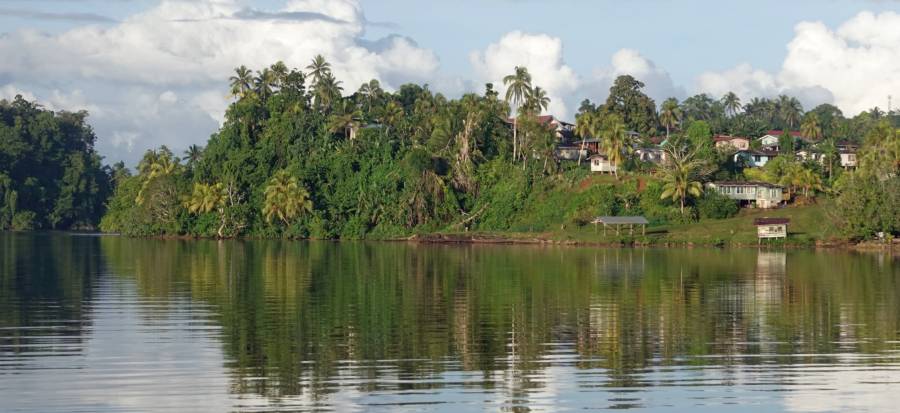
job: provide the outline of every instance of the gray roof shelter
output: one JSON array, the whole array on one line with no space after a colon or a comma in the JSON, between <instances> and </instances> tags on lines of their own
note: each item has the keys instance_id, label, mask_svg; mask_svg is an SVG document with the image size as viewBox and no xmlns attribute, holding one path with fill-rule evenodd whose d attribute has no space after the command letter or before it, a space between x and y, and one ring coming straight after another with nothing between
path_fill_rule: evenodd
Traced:
<instances>
[{"instance_id":1,"label":"gray roof shelter","mask_svg":"<svg viewBox=\"0 0 900 413\"><path fill-rule=\"evenodd\" d=\"M616 235L619 235L620 227L624 226L628 226L632 236L634 233L634 225L640 225L642 230L642 235L646 235L646 226L650 222L642 216L601 216L594 219L592 222L598 230L601 223L604 230L604 235L606 235L607 226L613 226L616 230Z\"/></svg>"}]
</instances>

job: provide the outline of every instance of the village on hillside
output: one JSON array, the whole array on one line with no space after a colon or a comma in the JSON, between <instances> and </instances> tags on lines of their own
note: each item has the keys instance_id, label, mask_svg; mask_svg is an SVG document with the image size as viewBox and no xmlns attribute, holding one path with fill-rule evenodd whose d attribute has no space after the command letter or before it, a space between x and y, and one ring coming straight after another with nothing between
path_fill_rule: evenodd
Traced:
<instances>
[{"instance_id":1,"label":"village on hillside","mask_svg":"<svg viewBox=\"0 0 900 413\"><path fill-rule=\"evenodd\" d=\"M770 130L762 136L756 137L733 136L718 134L711 137L709 144L718 151L727 153L740 168L761 168L777 157L790 157L799 162L817 162L824 165L826 149L822 148L823 140L805 137L798 131ZM555 134L555 155L558 161L584 163L594 173L615 174L619 168L605 152L599 138L576 135L576 125L559 119L551 114L538 117L539 122ZM782 206L788 199L784 186L760 181L710 181L706 186L738 202L741 206L766 209ZM652 167L668 162L666 147L669 142L665 136L658 136L642 139L637 132L627 131L631 144L626 150L632 154L635 161L644 163ZM858 144L841 139L834 144L837 157L836 162L845 170L851 170L857 167L857 156ZM791 148L783 147L787 141Z\"/></svg>"}]
</instances>

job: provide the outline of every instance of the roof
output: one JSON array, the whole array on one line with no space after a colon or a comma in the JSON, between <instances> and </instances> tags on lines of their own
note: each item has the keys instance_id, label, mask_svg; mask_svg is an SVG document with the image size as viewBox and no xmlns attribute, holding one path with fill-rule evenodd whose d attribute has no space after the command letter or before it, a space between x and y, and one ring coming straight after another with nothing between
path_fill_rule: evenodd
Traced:
<instances>
[{"instance_id":1,"label":"roof","mask_svg":"<svg viewBox=\"0 0 900 413\"><path fill-rule=\"evenodd\" d=\"M741 139L749 141L749 138L739 136L721 135L716 135L712 138L716 142L729 142L736 139Z\"/></svg>"},{"instance_id":2,"label":"roof","mask_svg":"<svg viewBox=\"0 0 900 413\"><path fill-rule=\"evenodd\" d=\"M642 216L601 216L594 219L591 223L598 224L610 224L615 225L630 224L645 225L650 224L648 220Z\"/></svg>"},{"instance_id":3,"label":"roof","mask_svg":"<svg viewBox=\"0 0 900 413\"><path fill-rule=\"evenodd\" d=\"M779 155L779 152L770 150L752 150L748 152L753 155L758 155L770 157L774 157Z\"/></svg>"},{"instance_id":4,"label":"roof","mask_svg":"<svg viewBox=\"0 0 900 413\"><path fill-rule=\"evenodd\" d=\"M785 132L782 130L770 130L765 134L773 136L778 137L782 136ZM798 138L802 138L802 133L798 131L789 131L790 136Z\"/></svg>"},{"instance_id":5,"label":"roof","mask_svg":"<svg viewBox=\"0 0 900 413\"><path fill-rule=\"evenodd\" d=\"M747 187L751 186L758 187L760 186L770 188L777 188L781 189L781 186L769 183L756 181L718 181L716 182L709 183L718 186L738 186Z\"/></svg>"},{"instance_id":6,"label":"roof","mask_svg":"<svg viewBox=\"0 0 900 413\"><path fill-rule=\"evenodd\" d=\"M754 220L754 226L778 225L786 225L790 223L790 219L786 218L758 218Z\"/></svg>"}]
</instances>

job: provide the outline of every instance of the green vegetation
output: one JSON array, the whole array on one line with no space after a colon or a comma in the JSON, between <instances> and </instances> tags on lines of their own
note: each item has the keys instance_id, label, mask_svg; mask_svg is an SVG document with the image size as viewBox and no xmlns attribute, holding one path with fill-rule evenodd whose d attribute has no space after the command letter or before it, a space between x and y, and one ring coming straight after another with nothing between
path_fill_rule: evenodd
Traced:
<instances>
[{"instance_id":1,"label":"green vegetation","mask_svg":"<svg viewBox=\"0 0 900 413\"><path fill-rule=\"evenodd\" d=\"M540 115L550 104L547 92L534 83L526 67L517 67L503 81L507 89L503 99L490 83L481 94L467 94L454 101L418 85L407 84L391 94L373 79L348 96L321 55L302 72L279 63L255 72L242 65L229 80L233 98L223 126L204 147L192 146L180 157L165 147L146 152L133 177L123 166L101 169L85 114L52 114L20 99L3 105L4 123L0 143L0 179L0 227L21 229L91 227L108 207L100 225L101 230L139 236L172 236L349 239L390 239L420 234L475 232L513 234L567 230L575 238L596 215L645 215L659 229L729 218L739 213L736 202L703 190L704 184L716 180L756 180L785 186L789 203L799 206L834 201L842 213L826 216L841 229L834 236L860 240L900 232L896 209L899 149L895 122L900 116L885 116L877 108L848 120L832 105L822 105L805 114L796 98L755 99L743 105L733 92L718 100L702 94L683 100L667 99L660 108L643 91L644 84L630 76L618 77L603 105L584 100L576 116L575 134L565 142L582 148L578 161L561 161L555 152L561 135ZM713 135L724 133L755 137L777 128L782 154L761 168L746 168L752 161L713 144ZM614 177L589 177L583 162L589 140L592 149L603 153L614 168ZM841 168L841 151L849 145L860 146L858 171ZM643 162L635 151L652 147L665 150L666 162ZM815 153L805 161L792 155L795 148ZM798 128L808 137L799 140L788 131ZM664 132L666 140L660 147L651 142ZM105 204L111 185L116 189Z\"/></svg>"},{"instance_id":2,"label":"green vegetation","mask_svg":"<svg viewBox=\"0 0 900 413\"><path fill-rule=\"evenodd\" d=\"M111 177L116 174L110 169L101 167L101 159L94 149L95 135L86 121L87 113L52 112L18 97L11 102L0 99L0 230L67 229L88 229L96 226L105 210L104 205L111 191ZM118 165L120 173L124 166Z\"/></svg>"}]
</instances>

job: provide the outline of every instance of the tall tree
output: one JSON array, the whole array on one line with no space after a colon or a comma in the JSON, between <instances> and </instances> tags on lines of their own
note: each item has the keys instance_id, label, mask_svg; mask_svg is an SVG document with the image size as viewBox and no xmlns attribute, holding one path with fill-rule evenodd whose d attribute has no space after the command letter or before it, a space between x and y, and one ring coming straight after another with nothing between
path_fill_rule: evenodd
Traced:
<instances>
[{"instance_id":1,"label":"tall tree","mask_svg":"<svg viewBox=\"0 0 900 413\"><path fill-rule=\"evenodd\" d=\"M741 105L740 98L734 93L729 91L726 95L724 95L721 102L724 106L727 116L733 117L737 115L740 111L742 107Z\"/></svg>"},{"instance_id":2,"label":"tall tree","mask_svg":"<svg viewBox=\"0 0 900 413\"><path fill-rule=\"evenodd\" d=\"M687 199L694 197L700 197L702 193L702 186L700 179L703 163L696 158L696 150L686 150L682 147L672 145L666 149L669 160L664 165L661 171L664 184L660 199L671 199L680 203L680 211L684 216L684 209Z\"/></svg>"},{"instance_id":3,"label":"tall tree","mask_svg":"<svg viewBox=\"0 0 900 413\"><path fill-rule=\"evenodd\" d=\"M243 65L235 69L235 75L230 77L231 93L233 97L243 98L247 96L247 94L253 90L253 84L254 80L252 71Z\"/></svg>"},{"instance_id":4,"label":"tall tree","mask_svg":"<svg viewBox=\"0 0 900 413\"><path fill-rule=\"evenodd\" d=\"M507 75L503 80L504 84L507 88L505 99L510 106L515 113L521 105L526 102L532 91L531 83L532 79L526 67L516 66L513 74ZM514 112L513 125L513 159L517 159L518 121L518 117Z\"/></svg>"},{"instance_id":5,"label":"tall tree","mask_svg":"<svg viewBox=\"0 0 900 413\"><path fill-rule=\"evenodd\" d=\"M312 202L309 197L309 193L299 183L296 177L292 176L284 169L275 173L265 188L264 193L265 197L262 212L267 222L271 223L276 218L287 225L302 214L312 212L313 208Z\"/></svg>"},{"instance_id":6,"label":"tall tree","mask_svg":"<svg viewBox=\"0 0 900 413\"><path fill-rule=\"evenodd\" d=\"M660 110L660 122L666 130L666 138L668 139L670 135L670 130L676 127L680 122L682 114L677 98L668 98L663 103Z\"/></svg>"},{"instance_id":7,"label":"tall tree","mask_svg":"<svg viewBox=\"0 0 900 413\"><path fill-rule=\"evenodd\" d=\"M649 134L658 124L655 102L642 91L646 85L629 75L623 75L616 78L612 86L604 107L607 112L619 115L627 128L642 134Z\"/></svg>"},{"instance_id":8,"label":"tall tree","mask_svg":"<svg viewBox=\"0 0 900 413\"><path fill-rule=\"evenodd\" d=\"M808 139L815 141L819 141L823 136L821 127L819 121L818 115L814 112L810 112L803 117L803 121L801 125L801 134Z\"/></svg>"}]
</instances>

